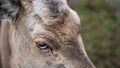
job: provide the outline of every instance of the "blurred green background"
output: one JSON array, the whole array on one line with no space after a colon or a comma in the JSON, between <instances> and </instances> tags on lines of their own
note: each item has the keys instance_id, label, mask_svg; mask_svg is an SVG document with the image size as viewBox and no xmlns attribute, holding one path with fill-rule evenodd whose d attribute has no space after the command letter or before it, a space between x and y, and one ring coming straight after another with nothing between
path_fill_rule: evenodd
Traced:
<instances>
[{"instance_id":1,"label":"blurred green background","mask_svg":"<svg viewBox=\"0 0 120 68\"><path fill-rule=\"evenodd\" d=\"M80 30L81 28L81 33L88 55L93 62L97 68L120 68L120 36L120 0L69 0L69 2L72 7L79 15L81 19L81 23Z\"/></svg>"},{"instance_id":2,"label":"blurred green background","mask_svg":"<svg viewBox=\"0 0 120 68\"><path fill-rule=\"evenodd\" d=\"M97 68L120 68L120 0L74 0L72 1L76 1L75 4L72 5L72 2L71 4L73 9L76 10L79 15L81 19L81 25L80 30L81 28L81 33L86 49L88 54L90 58L93 62Z\"/></svg>"}]
</instances>

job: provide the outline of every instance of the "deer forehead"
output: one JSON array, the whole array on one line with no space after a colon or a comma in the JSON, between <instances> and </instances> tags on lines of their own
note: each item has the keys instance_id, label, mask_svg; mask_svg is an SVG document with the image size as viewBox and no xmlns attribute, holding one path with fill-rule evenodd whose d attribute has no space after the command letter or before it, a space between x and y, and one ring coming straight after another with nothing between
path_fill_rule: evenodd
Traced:
<instances>
[{"instance_id":1,"label":"deer forehead","mask_svg":"<svg viewBox=\"0 0 120 68\"><path fill-rule=\"evenodd\" d=\"M37 14L42 18L46 20L59 18L61 15L62 17L65 12L65 10L67 6L66 3L65 5L63 1L65 0L59 0L61 1L57 0L36 0L32 1L32 3L33 9L32 9L35 14Z\"/></svg>"}]
</instances>

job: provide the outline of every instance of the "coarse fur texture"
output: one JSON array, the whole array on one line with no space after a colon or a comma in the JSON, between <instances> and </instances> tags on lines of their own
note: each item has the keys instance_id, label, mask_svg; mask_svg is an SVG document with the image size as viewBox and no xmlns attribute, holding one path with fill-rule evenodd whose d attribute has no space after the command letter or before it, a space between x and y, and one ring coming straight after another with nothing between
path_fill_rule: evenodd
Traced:
<instances>
[{"instance_id":1,"label":"coarse fur texture","mask_svg":"<svg viewBox=\"0 0 120 68\"><path fill-rule=\"evenodd\" d=\"M16 3L19 3L19 7L18 5L15 9L18 8L19 12L18 11L16 12L13 11L14 15L11 15L7 8L7 13L10 14L10 18L11 20L9 21L10 25L9 34L9 39L11 51L10 60L10 67L8 68L95 68L95 67L89 59L86 53L80 34L80 30L79 28L80 24L80 20L76 12L71 9L67 4L66 0L16 0L11 2L8 0L8 4L9 2L11 5L12 6L16 6ZM35 43L37 42L46 42L46 43L51 49L46 51L38 48ZM2 19L9 18L9 15L4 15L5 13L1 12L3 15L1 15L0 18ZM5 4L0 1L3 5ZM1 8L4 9L4 7Z\"/></svg>"}]
</instances>

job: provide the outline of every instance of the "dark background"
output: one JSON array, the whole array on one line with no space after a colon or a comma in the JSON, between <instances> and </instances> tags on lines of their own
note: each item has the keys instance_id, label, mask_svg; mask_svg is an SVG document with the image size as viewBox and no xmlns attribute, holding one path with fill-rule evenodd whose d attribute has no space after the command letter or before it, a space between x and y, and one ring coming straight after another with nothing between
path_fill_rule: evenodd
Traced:
<instances>
[{"instance_id":1,"label":"dark background","mask_svg":"<svg viewBox=\"0 0 120 68\"><path fill-rule=\"evenodd\" d=\"M88 55L93 62L97 68L120 68L120 36L120 0L69 0L69 2L73 9L77 12L81 19L81 25L80 27L82 36Z\"/></svg>"},{"instance_id":2,"label":"dark background","mask_svg":"<svg viewBox=\"0 0 120 68\"><path fill-rule=\"evenodd\" d=\"M75 3L77 3L73 9L75 9L79 15L81 19L81 25L80 27L83 40L88 54L90 58L96 66L98 68L120 68L120 0L76 0L79 1Z\"/></svg>"}]
</instances>

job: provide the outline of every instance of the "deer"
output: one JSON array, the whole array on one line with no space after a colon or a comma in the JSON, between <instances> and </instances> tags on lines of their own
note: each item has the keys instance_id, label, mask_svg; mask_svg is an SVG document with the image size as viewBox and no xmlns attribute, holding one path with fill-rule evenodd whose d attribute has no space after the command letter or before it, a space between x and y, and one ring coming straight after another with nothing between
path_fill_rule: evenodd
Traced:
<instances>
[{"instance_id":1,"label":"deer","mask_svg":"<svg viewBox=\"0 0 120 68\"><path fill-rule=\"evenodd\" d=\"M4 0L0 2L1 3L0 8L1 32L1 44L0 46L2 62L3 68L96 68L95 66L89 58L86 52L80 33L80 19L77 13L68 6L67 1L68 0Z\"/></svg>"}]
</instances>

